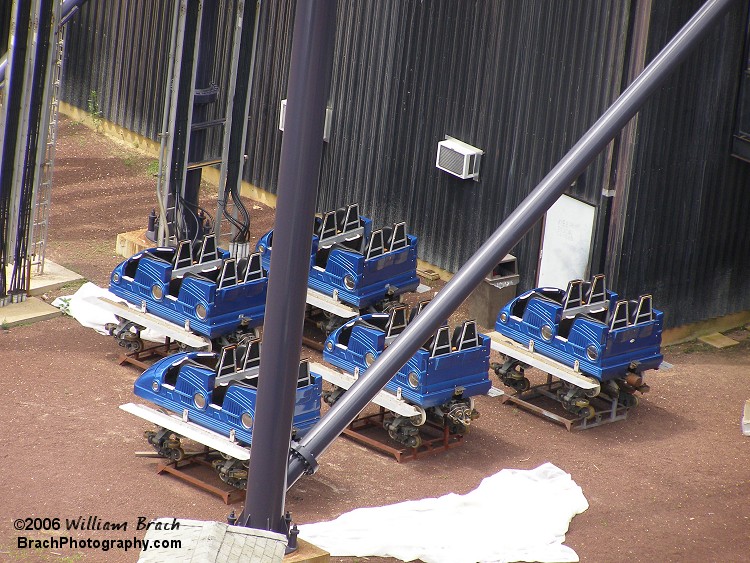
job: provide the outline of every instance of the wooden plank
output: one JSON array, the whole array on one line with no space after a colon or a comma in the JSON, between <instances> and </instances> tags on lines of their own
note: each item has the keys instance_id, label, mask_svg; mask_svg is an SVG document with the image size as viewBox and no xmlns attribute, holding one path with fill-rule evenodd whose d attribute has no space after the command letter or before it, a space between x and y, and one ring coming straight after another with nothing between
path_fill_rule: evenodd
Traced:
<instances>
[{"instance_id":1,"label":"wooden plank","mask_svg":"<svg viewBox=\"0 0 750 563\"><path fill-rule=\"evenodd\" d=\"M307 303L322 310L329 312L339 317L347 319L355 317L359 315L359 311L355 308L349 305L343 303L315 290L308 288L307 293Z\"/></svg>"},{"instance_id":2,"label":"wooden plank","mask_svg":"<svg viewBox=\"0 0 750 563\"><path fill-rule=\"evenodd\" d=\"M250 450L243 446L218 433L181 418L174 414L167 414L141 404L125 403L118 408L154 424L168 429L179 435L187 438L237 459L245 461L250 458Z\"/></svg>"},{"instance_id":3,"label":"wooden plank","mask_svg":"<svg viewBox=\"0 0 750 563\"><path fill-rule=\"evenodd\" d=\"M145 237L146 231L147 230L143 229L117 234L115 251L118 256L128 258L141 251L157 246L155 242L150 240Z\"/></svg>"},{"instance_id":4,"label":"wooden plank","mask_svg":"<svg viewBox=\"0 0 750 563\"><path fill-rule=\"evenodd\" d=\"M439 280L440 276L436 271L429 269L421 269L417 268L417 274L421 277L429 281Z\"/></svg>"},{"instance_id":5,"label":"wooden plank","mask_svg":"<svg viewBox=\"0 0 750 563\"><path fill-rule=\"evenodd\" d=\"M176 342L180 342L199 350L211 350L211 343L209 339L159 317L148 312L135 309L122 302L113 301L105 297L86 297L85 300L110 312L117 316L134 322L140 325L154 330Z\"/></svg>"},{"instance_id":6,"label":"wooden plank","mask_svg":"<svg viewBox=\"0 0 750 563\"><path fill-rule=\"evenodd\" d=\"M283 560L284 563L328 563L330 560L330 554L322 549L299 538L297 540L298 546L297 550L285 556Z\"/></svg>"},{"instance_id":7,"label":"wooden plank","mask_svg":"<svg viewBox=\"0 0 750 563\"><path fill-rule=\"evenodd\" d=\"M490 337L492 349L522 362L586 390L598 390L600 386L597 380L543 355L533 351L495 331L490 331L485 334Z\"/></svg>"},{"instance_id":8,"label":"wooden plank","mask_svg":"<svg viewBox=\"0 0 750 563\"><path fill-rule=\"evenodd\" d=\"M371 402L402 416L410 417L423 415L423 412L417 406L413 405L398 397L390 391L383 389L371 400ZM357 381L353 375L336 370L315 362L310 364L310 368L311 372L318 374L326 381L344 389L348 389Z\"/></svg>"},{"instance_id":9,"label":"wooden plank","mask_svg":"<svg viewBox=\"0 0 750 563\"><path fill-rule=\"evenodd\" d=\"M739 344L739 342L720 333L716 332L711 334L710 334L699 337L698 340L711 346L718 349L721 349L733 346Z\"/></svg>"}]
</instances>

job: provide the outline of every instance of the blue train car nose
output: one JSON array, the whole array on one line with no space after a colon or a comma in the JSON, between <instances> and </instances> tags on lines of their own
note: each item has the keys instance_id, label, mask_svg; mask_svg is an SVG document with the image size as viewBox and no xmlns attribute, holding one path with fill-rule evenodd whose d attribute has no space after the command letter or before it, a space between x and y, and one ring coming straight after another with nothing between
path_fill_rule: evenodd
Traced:
<instances>
[{"instance_id":1,"label":"blue train car nose","mask_svg":"<svg viewBox=\"0 0 750 563\"><path fill-rule=\"evenodd\" d=\"M267 273L263 270L260 253L238 261L229 256L228 252L216 247L214 235L204 237L203 243L194 249L189 241L183 241L176 247L156 247L136 254L116 267L111 275L110 292L138 307L140 311L125 311L116 313L126 320L111 331L121 344L126 343L129 348L137 344L130 335L132 327L158 329L158 319L177 327L212 340L220 339L225 343L236 339L262 324L265 308ZM170 333L170 337L190 346L190 342L182 340L180 329Z\"/></svg>"}]
</instances>

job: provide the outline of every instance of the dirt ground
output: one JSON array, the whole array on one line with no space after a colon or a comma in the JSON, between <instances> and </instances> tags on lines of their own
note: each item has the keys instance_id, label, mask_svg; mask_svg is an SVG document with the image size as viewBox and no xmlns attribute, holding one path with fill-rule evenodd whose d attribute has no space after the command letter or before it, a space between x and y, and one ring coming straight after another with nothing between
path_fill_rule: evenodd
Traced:
<instances>
[{"instance_id":1,"label":"dirt ground","mask_svg":"<svg viewBox=\"0 0 750 563\"><path fill-rule=\"evenodd\" d=\"M679 561L747 561L750 555L750 439L739 432L743 404L750 396L750 332L741 329L729 334L741 343L720 351L695 342L665 349L665 359L674 366L649 375L651 389L627 420L575 433L485 396L476 401L481 414L460 448L400 465L389 457L340 438L320 460L320 471L299 481L287 494L287 508L300 524L330 519L354 508L470 491L484 478L504 468L530 469L550 461L570 474L583 490L591 508L572 520L566 542L586 562ZM220 499L167 476L155 474L157 460L133 455L148 448L142 435L149 425L116 407L133 400L132 385L139 371L116 363L120 350L111 338L99 335L66 317L0 331L0 377L5 391L0 416L0 552L1 561L136 561L136 552L53 549L18 549L13 520L28 517L75 519L92 515L103 521L129 522L128 532L73 532L73 537L127 539L145 534L134 529L139 516L150 518L165 516L225 521L230 509ZM104 286L113 267L122 259L114 254L115 234L144 227L154 200L153 160L132 153L75 122L63 121L58 143L48 258ZM272 226L272 210L256 203L252 213L255 236ZM33 532L24 535L43 540L51 532ZM46 298L76 290L73 285Z\"/></svg>"}]
</instances>

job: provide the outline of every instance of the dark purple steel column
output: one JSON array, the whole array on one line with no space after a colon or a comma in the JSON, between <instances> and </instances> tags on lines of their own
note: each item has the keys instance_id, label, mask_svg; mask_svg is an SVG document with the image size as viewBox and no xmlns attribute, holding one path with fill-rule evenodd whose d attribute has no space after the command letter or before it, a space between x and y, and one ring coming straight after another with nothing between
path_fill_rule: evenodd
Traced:
<instances>
[{"instance_id":1,"label":"dark purple steel column","mask_svg":"<svg viewBox=\"0 0 750 563\"><path fill-rule=\"evenodd\" d=\"M278 195L265 318L256 415L254 426L246 501L240 524L287 534L284 512L288 455L299 365L317 187L322 157L324 122L332 66L336 18L336 0L299 0L296 7L292 52L287 93L287 108L280 163Z\"/></svg>"},{"instance_id":2,"label":"dark purple steel column","mask_svg":"<svg viewBox=\"0 0 750 563\"><path fill-rule=\"evenodd\" d=\"M68 21L69 17L87 0L64 0L61 9L61 17L62 15L61 26ZM0 83L4 82L8 60L8 59L0 61Z\"/></svg>"},{"instance_id":3,"label":"dark purple steel column","mask_svg":"<svg viewBox=\"0 0 750 563\"><path fill-rule=\"evenodd\" d=\"M207 145L209 129L200 126L208 120L209 108L217 101L219 89L213 82L215 54L218 48L217 39L220 4L219 0L204 0L198 40L198 50L193 97L193 107L191 123L193 127L190 133L187 159L189 163L196 163L207 160ZM203 167L193 169L187 170L183 192L184 204L181 208L182 223L185 227L187 238L194 240L202 238L201 226L198 221L199 195Z\"/></svg>"},{"instance_id":4,"label":"dark purple steel column","mask_svg":"<svg viewBox=\"0 0 750 563\"><path fill-rule=\"evenodd\" d=\"M291 451L288 480L290 486L304 474L314 472L318 458L386 383L394 375L441 324L466 298L485 276L544 214L566 189L636 113L656 89L714 26L735 0L708 0L633 82L477 251L426 308L376 360L373 364L332 407L324 418L307 433Z\"/></svg>"}]
</instances>

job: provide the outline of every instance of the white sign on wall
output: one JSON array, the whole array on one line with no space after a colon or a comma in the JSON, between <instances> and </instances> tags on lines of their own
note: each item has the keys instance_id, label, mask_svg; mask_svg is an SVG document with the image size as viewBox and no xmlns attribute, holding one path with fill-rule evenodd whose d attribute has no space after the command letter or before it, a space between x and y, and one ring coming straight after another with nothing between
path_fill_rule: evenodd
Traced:
<instances>
[{"instance_id":1,"label":"white sign on wall","mask_svg":"<svg viewBox=\"0 0 750 563\"><path fill-rule=\"evenodd\" d=\"M545 218L538 274L537 287L550 286L566 289L568 281L576 278L585 279L588 275L587 269L592 246L595 215L595 207L566 195L562 195L558 201L547 211Z\"/></svg>"}]
</instances>

